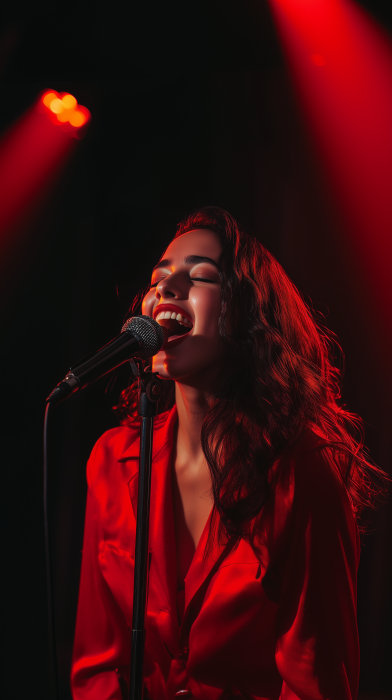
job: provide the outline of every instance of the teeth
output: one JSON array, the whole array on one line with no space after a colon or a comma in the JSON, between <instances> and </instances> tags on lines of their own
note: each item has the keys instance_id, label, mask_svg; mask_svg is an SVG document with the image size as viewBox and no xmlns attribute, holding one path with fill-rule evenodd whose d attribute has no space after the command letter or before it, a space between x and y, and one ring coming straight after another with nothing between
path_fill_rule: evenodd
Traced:
<instances>
[{"instance_id":1,"label":"teeth","mask_svg":"<svg viewBox=\"0 0 392 700\"><path fill-rule=\"evenodd\" d=\"M185 317L182 314L168 311L163 311L156 316L156 321L163 320L175 320L181 324L187 327L192 327L192 323Z\"/></svg>"}]
</instances>

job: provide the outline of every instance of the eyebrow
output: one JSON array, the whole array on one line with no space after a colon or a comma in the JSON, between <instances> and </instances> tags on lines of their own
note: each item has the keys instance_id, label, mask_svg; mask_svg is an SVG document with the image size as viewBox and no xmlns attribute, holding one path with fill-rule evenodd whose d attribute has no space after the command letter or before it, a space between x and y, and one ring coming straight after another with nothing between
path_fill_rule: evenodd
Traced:
<instances>
[{"instance_id":1,"label":"eyebrow","mask_svg":"<svg viewBox=\"0 0 392 700\"><path fill-rule=\"evenodd\" d=\"M208 257L195 255L190 255L183 259L186 264L196 264L206 262L211 264L219 270L219 266L217 262L212 259ZM158 264L153 267L153 271L157 269L162 268L169 267L173 261L169 259L162 259Z\"/></svg>"}]
</instances>

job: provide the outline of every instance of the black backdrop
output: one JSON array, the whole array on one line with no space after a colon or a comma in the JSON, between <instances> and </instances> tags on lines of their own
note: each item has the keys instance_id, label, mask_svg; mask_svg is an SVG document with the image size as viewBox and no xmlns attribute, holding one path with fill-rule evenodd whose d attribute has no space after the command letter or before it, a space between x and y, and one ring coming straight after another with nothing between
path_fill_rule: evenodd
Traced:
<instances>
[{"instance_id":1,"label":"black backdrop","mask_svg":"<svg viewBox=\"0 0 392 700\"><path fill-rule=\"evenodd\" d=\"M120 4L94 10L13 5L4 14L0 44L3 107L0 118L2 132L30 106L44 87L70 92L93 113L91 126L35 217L15 238L11 256L2 262L3 352L3 525L5 593L2 598L7 660L1 683L7 698L48 697L45 581L43 543L42 488L42 428L45 397L76 360L116 336L134 294L148 281L150 270L170 240L177 222L195 206L213 203L227 208L267 246L340 339L348 360L343 396L350 410L359 412L366 422L367 442L374 459L385 469L390 469L390 388L387 384L388 355L369 319L372 315L364 282L353 264L344 229L330 202L293 95L266 5L233 2L170 7L135 11ZM56 409L52 423L51 515L54 531L56 608L62 698L70 698L68 679L81 556L85 497L85 464L95 440L116 422L111 410L128 378L121 371L114 384L104 379ZM362 652L361 693L388 696L388 611L390 507L381 504L361 553L358 615ZM367 3L386 27L385 4Z\"/></svg>"}]
</instances>

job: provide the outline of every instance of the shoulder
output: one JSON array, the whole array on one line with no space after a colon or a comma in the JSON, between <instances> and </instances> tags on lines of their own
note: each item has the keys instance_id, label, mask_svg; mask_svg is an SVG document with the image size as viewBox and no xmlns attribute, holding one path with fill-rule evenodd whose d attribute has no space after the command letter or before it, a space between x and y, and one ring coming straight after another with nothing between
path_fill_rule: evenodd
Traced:
<instances>
[{"instance_id":1,"label":"shoulder","mask_svg":"<svg viewBox=\"0 0 392 700\"><path fill-rule=\"evenodd\" d=\"M323 436L309 429L301 437L293 447L288 457L288 462L285 466L290 486L290 514L289 518L293 532L317 535L318 540L333 539L335 535L345 541L348 548L353 546L357 550L359 546L357 523L351 500L342 476L341 460L347 459L338 448L332 444Z\"/></svg>"},{"instance_id":2,"label":"shoulder","mask_svg":"<svg viewBox=\"0 0 392 700\"><path fill-rule=\"evenodd\" d=\"M137 459L139 455L140 429L140 421L136 421L129 425L116 427L107 431L98 439L93 448L87 466L87 480L90 487L102 479L108 479L118 468L119 463L133 457ZM171 412L169 411L157 416L154 420L154 437L159 437L159 435L165 427Z\"/></svg>"},{"instance_id":3,"label":"shoulder","mask_svg":"<svg viewBox=\"0 0 392 700\"><path fill-rule=\"evenodd\" d=\"M273 511L275 519L279 521L282 528L291 530L295 522L304 524L312 522L344 524L355 530L355 517L350 498L339 468L339 453L322 434L306 429L301 435L280 457L272 467L271 496L268 510Z\"/></svg>"},{"instance_id":4,"label":"shoulder","mask_svg":"<svg viewBox=\"0 0 392 700\"><path fill-rule=\"evenodd\" d=\"M107 431L98 439L93 448L87 464L87 481L90 488L96 487L98 482L104 480L108 480L118 464L124 452L134 443L138 436L138 428L135 426L120 426Z\"/></svg>"},{"instance_id":5,"label":"shoulder","mask_svg":"<svg viewBox=\"0 0 392 700\"><path fill-rule=\"evenodd\" d=\"M339 472L338 454L323 436L314 433L310 430L306 430L295 443L282 454L272 468L273 473L270 494L260 514L256 530L260 551L268 550L268 557L289 557L289 551L297 551L298 547L310 546L322 556L332 549L344 545L346 552L352 552L357 559L359 548L358 531L355 516L347 490Z\"/></svg>"},{"instance_id":6,"label":"shoulder","mask_svg":"<svg viewBox=\"0 0 392 700\"><path fill-rule=\"evenodd\" d=\"M118 459L126 448L133 442L138 435L138 428L131 426L120 426L109 430L102 434L93 447L90 458L91 461L99 461L108 458Z\"/></svg>"},{"instance_id":7,"label":"shoulder","mask_svg":"<svg viewBox=\"0 0 392 700\"><path fill-rule=\"evenodd\" d=\"M134 423L117 427L109 430L102 434L93 447L90 458L94 460L107 457L119 459L123 454L140 436L140 421L136 420ZM170 412L168 411L158 415L154 420L154 434L164 427Z\"/></svg>"},{"instance_id":8,"label":"shoulder","mask_svg":"<svg viewBox=\"0 0 392 700\"><path fill-rule=\"evenodd\" d=\"M320 506L327 503L330 507L333 503L338 504L353 517L352 505L342 475L346 471L343 463L348 458L345 454L330 442L320 433L307 429L293 449L291 456L291 468L293 472L296 486L296 500L301 502L303 498L310 499Z\"/></svg>"},{"instance_id":9,"label":"shoulder","mask_svg":"<svg viewBox=\"0 0 392 700\"><path fill-rule=\"evenodd\" d=\"M336 448L328 441L324 435L307 427L292 445L288 447L276 462L273 468L274 482L289 485L296 492L300 489L301 491L310 492L313 497L324 494L325 490L339 494L347 493L345 488L339 467L339 462L342 458Z\"/></svg>"}]
</instances>

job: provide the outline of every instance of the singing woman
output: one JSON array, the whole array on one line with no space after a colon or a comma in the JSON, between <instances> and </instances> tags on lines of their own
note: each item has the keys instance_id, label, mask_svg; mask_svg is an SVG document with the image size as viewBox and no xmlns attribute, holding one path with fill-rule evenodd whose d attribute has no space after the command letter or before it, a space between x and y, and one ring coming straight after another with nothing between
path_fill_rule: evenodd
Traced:
<instances>
[{"instance_id":1,"label":"singing woman","mask_svg":"<svg viewBox=\"0 0 392 700\"><path fill-rule=\"evenodd\" d=\"M356 578L359 555L358 518L372 495L371 476L378 470L369 463L356 430L358 420L339 404L339 372L331 364L330 341L275 258L227 212L214 206L196 211L180 224L175 236L152 271L151 285L142 302L142 312L167 328L167 341L152 361L154 370L164 381L165 397L154 425L150 526L150 564L144 676L145 697L151 700L194 698L201 700L356 700L358 684L359 656L356 616ZM72 670L73 700L120 700L128 696L139 451L139 428L134 385L124 391L118 408L122 425L105 433L94 447L87 467L88 493L81 578Z\"/></svg>"}]
</instances>

